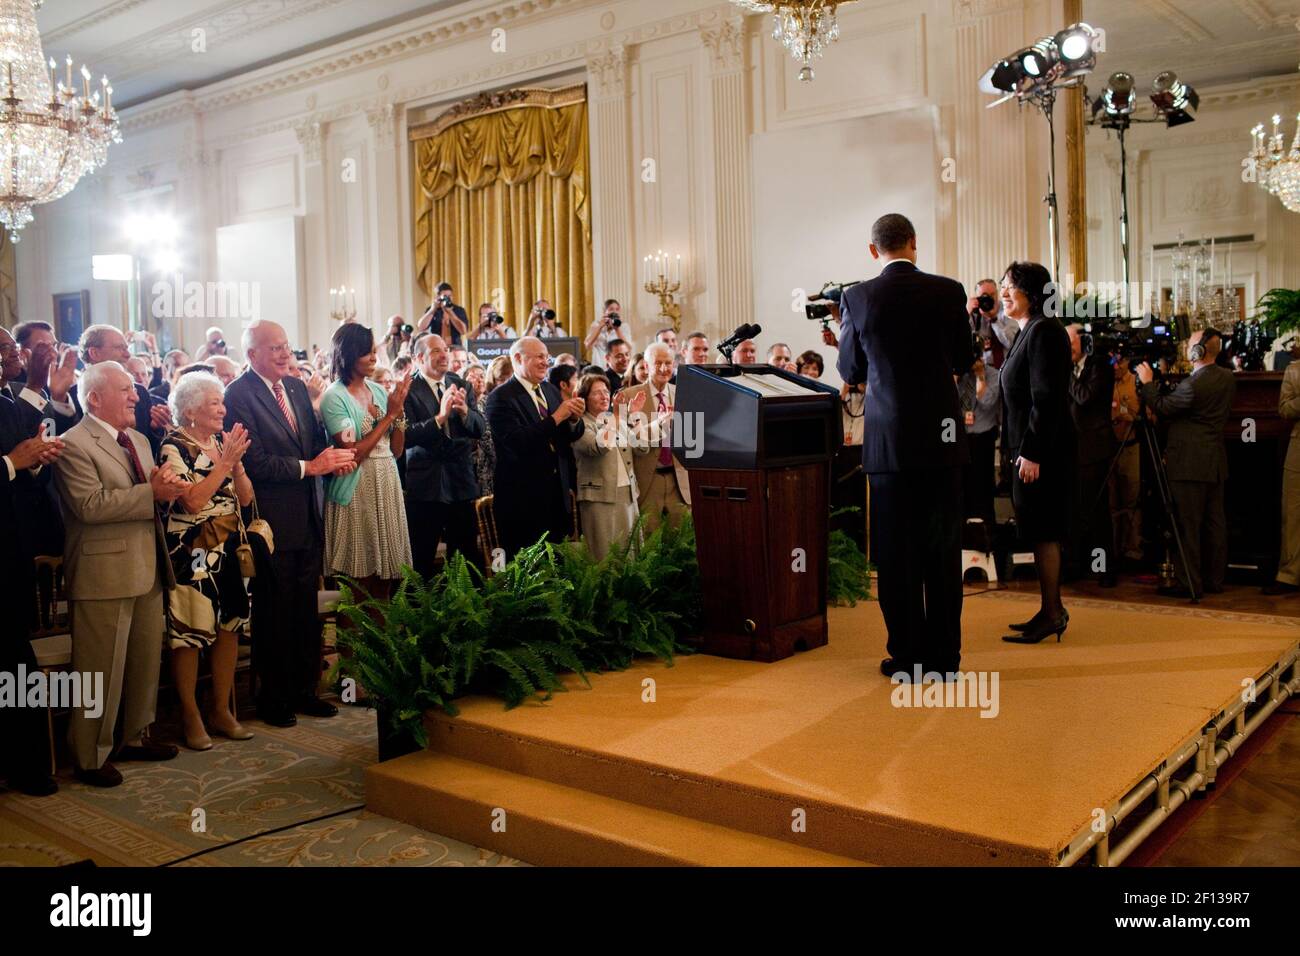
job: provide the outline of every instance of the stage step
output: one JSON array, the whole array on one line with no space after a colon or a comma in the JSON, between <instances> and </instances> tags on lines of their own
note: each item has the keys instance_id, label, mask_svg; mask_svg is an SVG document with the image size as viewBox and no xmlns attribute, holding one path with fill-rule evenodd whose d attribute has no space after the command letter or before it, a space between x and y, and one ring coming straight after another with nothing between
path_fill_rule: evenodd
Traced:
<instances>
[{"instance_id":1,"label":"stage step","mask_svg":"<svg viewBox=\"0 0 1300 956\"><path fill-rule=\"evenodd\" d=\"M368 810L531 863L566 866L654 866L658 865L739 866L864 866L862 862L615 799L439 753L423 751L369 767L365 775Z\"/></svg>"}]
</instances>

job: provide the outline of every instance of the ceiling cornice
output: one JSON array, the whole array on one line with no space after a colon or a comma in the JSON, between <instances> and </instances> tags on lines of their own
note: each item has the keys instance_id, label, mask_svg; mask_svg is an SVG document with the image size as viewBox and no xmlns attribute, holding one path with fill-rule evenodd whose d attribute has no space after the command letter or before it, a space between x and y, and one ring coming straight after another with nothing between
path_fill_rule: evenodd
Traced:
<instances>
[{"instance_id":1,"label":"ceiling cornice","mask_svg":"<svg viewBox=\"0 0 1300 956\"><path fill-rule=\"evenodd\" d=\"M116 0L118 1L88 14L61 27L42 34L43 42L47 47L68 39L124 14L148 1L149 0Z\"/></svg>"}]
</instances>

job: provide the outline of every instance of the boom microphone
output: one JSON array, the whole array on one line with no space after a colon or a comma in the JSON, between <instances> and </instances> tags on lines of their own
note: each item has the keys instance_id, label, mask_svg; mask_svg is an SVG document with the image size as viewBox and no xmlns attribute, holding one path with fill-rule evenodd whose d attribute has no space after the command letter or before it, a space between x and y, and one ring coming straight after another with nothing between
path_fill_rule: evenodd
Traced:
<instances>
[{"instance_id":1,"label":"boom microphone","mask_svg":"<svg viewBox=\"0 0 1300 956\"><path fill-rule=\"evenodd\" d=\"M717 346L718 350L729 357L731 352L743 341L755 338L763 332L761 326L757 324L743 324L729 337Z\"/></svg>"}]
</instances>

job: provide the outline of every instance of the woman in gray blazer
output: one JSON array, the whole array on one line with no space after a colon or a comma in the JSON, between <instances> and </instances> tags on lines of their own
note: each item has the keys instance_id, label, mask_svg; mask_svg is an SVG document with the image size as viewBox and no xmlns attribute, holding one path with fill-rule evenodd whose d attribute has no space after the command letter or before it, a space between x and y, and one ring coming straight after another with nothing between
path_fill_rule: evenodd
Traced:
<instances>
[{"instance_id":1,"label":"woman in gray blazer","mask_svg":"<svg viewBox=\"0 0 1300 956\"><path fill-rule=\"evenodd\" d=\"M638 516L638 490L624 412L635 414L646 401L643 393L635 397L630 406L623 402L615 403L612 411L609 380L604 374L590 373L581 378L576 394L586 401L583 435L573 444L577 465L577 490L582 534L592 554L602 560L612 547L621 547L626 543Z\"/></svg>"}]
</instances>

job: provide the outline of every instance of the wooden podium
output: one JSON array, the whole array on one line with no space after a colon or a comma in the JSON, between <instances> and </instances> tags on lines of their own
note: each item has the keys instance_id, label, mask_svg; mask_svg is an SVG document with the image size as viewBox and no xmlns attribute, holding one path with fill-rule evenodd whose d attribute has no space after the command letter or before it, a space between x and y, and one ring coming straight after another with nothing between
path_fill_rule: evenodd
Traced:
<instances>
[{"instance_id":1,"label":"wooden podium","mask_svg":"<svg viewBox=\"0 0 1300 956\"><path fill-rule=\"evenodd\" d=\"M688 471L704 606L700 651L721 656L771 662L827 643L826 603L831 461L844 440L838 389L770 366L679 366L675 404L681 426L674 429L674 453Z\"/></svg>"}]
</instances>

